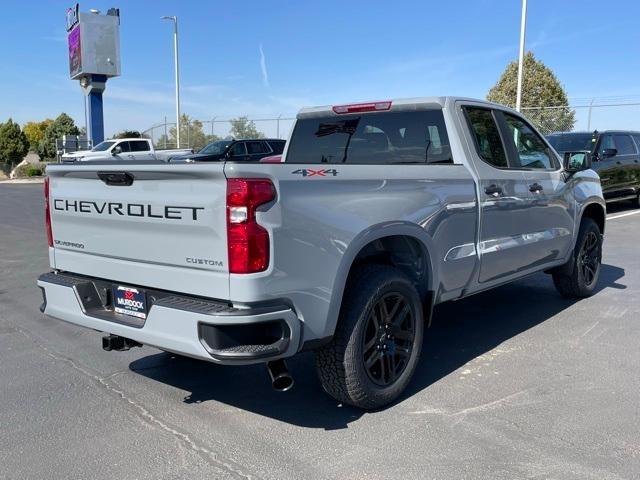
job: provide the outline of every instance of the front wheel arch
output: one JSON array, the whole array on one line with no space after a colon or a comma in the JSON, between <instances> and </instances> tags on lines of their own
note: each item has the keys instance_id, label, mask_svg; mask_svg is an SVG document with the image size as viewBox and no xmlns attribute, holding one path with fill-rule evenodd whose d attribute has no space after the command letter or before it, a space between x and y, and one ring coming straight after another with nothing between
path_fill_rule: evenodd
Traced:
<instances>
[{"instance_id":1,"label":"front wheel arch","mask_svg":"<svg viewBox=\"0 0 640 480\"><path fill-rule=\"evenodd\" d=\"M606 216L606 212L605 207L598 203L590 203L584 207L580 219L579 225L581 224L584 218L591 218L596 224L600 230L601 235L605 233Z\"/></svg>"}]
</instances>

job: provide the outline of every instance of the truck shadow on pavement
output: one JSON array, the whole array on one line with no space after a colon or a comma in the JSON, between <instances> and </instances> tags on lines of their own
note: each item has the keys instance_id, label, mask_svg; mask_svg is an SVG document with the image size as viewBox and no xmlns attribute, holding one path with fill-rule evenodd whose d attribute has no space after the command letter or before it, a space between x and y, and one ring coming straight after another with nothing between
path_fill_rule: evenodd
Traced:
<instances>
[{"instance_id":1,"label":"truck shadow on pavement","mask_svg":"<svg viewBox=\"0 0 640 480\"><path fill-rule=\"evenodd\" d=\"M316 375L313 353L302 353L287 363L297 384L288 392L282 393L273 391L264 365L237 367L221 366L164 353L140 358L130 364L131 371L190 393L184 399L185 403L191 405L213 401L303 427L331 430L344 428L367 412L339 404L323 392ZM432 325L426 332L420 364L410 385L398 402L418 393L477 357L493 349L505 341L551 318L572 305L576 301L563 298L556 292L549 275L537 274L531 277L459 301L442 304L435 309ZM610 288L627 289L617 281L624 277L624 269L610 265L602 265L598 291Z\"/></svg>"}]
</instances>

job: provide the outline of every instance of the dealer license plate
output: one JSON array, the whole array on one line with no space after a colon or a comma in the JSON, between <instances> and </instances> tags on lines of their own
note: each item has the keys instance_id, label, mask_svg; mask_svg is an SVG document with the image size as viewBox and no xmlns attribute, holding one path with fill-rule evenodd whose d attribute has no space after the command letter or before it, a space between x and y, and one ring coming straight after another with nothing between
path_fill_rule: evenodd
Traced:
<instances>
[{"instance_id":1,"label":"dealer license plate","mask_svg":"<svg viewBox=\"0 0 640 480\"><path fill-rule=\"evenodd\" d=\"M146 319L147 314L146 297L144 290L123 286L112 286L114 312L127 315L143 319Z\"/></svg>"}]
</instances>

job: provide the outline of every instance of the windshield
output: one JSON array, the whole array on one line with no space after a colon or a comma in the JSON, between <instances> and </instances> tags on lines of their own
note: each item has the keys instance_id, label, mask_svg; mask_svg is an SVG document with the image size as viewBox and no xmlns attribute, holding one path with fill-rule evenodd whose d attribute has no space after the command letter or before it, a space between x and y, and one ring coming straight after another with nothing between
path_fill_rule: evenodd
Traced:
<instances>
[{"instance_id":1,"label":"windshield","mask_svg":"<svg viewBox=\"0 0 640 480\"><path fill-rule=\"evenodd\" d=\"M596 138L590 133L568 133L566 134L556 134L548 136L547 139L557 152L561 152L585 150L591 151Z\"/></svg>"},{"instance_id":2,"label":"windshield","mask_svg":"<svg viewBox=\"0 0 640 480\"><path fill-rule=\"evenodd\" d=\"M108 150L111 146L115 144L117 142L109 141L105 141L95 146L91 151L104 151Z\"/></svg>"},{"instance_id":3,"label":"windshield","mask_svg":"<svg viewBox=\"0 0 640 480\"><path fill-rule=\"evenodd\" d=\"M230 141L217 141L207 145L198 152L199 154L203 154L216 155L223 154L225 150L232 142Z\"/></svg>"}]
</instances>

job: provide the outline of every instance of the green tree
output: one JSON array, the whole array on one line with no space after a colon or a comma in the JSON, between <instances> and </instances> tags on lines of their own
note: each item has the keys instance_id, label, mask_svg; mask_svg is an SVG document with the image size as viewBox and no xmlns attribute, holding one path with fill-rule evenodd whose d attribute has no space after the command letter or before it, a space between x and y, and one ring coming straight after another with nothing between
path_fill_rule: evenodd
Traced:
<instances>
[{"instance_id":1,"label":"green tree","mask_svg":"<svg viewBox=\"0 0 640 480\"><path fill-rule=\"evenodd\" d=\"M29 148L29 142L25 134L20 128L19 124L13 122L10 117L7 122L0 124L0 161L3 165L3 169L8 170L20 162L28 152Z\"/></svg>"},{"instance_id":2,"label":"green tree","mask_svg":"<svg viewBox=\"0 0 640 480\"><path fill-rule=\"evenodd\" d=\"M74 122L72 118L65 113L61 113L46 129L43 137L38 146L38 153L41 159L46 160L54 159L56 155L56 139L60 139L64 135L78 135L80 131Z\"/></svg>"},{"instance_id":3,"label":"green tree","mask_svg":"<svg viewBox=\"0 0 640 480\"><path fill-rule=\"evenodd\" d=\"M237 139L258 138L264 138L264 134L262 132L258 131L254 122L249 120L246 116L243 116L230 120L231 126L230 132L233 137Z\"/></svg>"},{"instance_id":4,"label":"green tree","mask_svg":"<svg viewBox=\"0 0 640 480\"><path fill-rule=\"evenodd\" d=\"M180 116L180 148L192 148L197 151L209 143L219 139L217 136L204 133L202 121L191 119L188 115L184 114ZM166 139L166 144L167 148L177 148L176 130L175 126L169 129ZM165 144L165 136L163 133L156 142L157 148L164 148Z\"/></svg>"},{"instance_id":5,"label":"green tree","mask_svg":"<svg viewBox=\"0 0 640 480\"><path fill-rule=\"evenodd\" d=\"M36 152L39 144L43 139L46 128L55 121L51 119L46 119L40 122L32 121L28 122L23 126L23 130L29 142L29 147L30 151Z\"/></svg>"},{"instance_id":6,"label":"green tree","mask_svg":"<svg viewBox=\"0 0 640 480\"><path fill-rule=\"evenodd\" d=\"M521 107L525 115L545 134L555 131L571 131L575 124L575 111L569 108L568 97L560 82L552 71L543 63L535 58L532 52L527 52L524 58ZM518 62L514 61L509 63L496 84L490 90L487 96L488 100L514 108L516 103ZM530 109L526 107L556 107L541 109Z\"/></svg>"},{"instance_id":7,"label":"green tree","mask_svg":"<svg viewBox=\"0 0 640 480\"><path fill-rule=\"evenodd\" d=\"M138 131L137 131L124 130L119 132L112 137L113 139L134 138L142 138L142 134Z\"/></svg>"}]
</instances>

